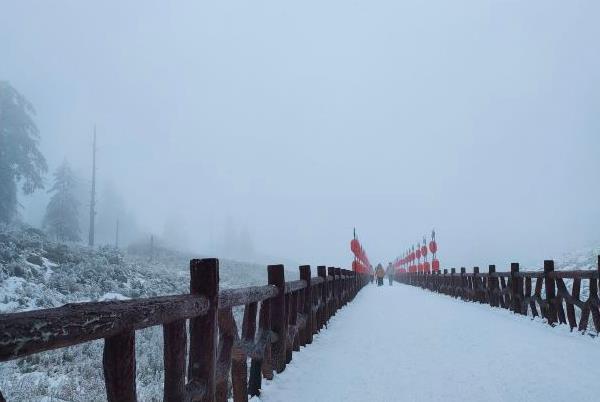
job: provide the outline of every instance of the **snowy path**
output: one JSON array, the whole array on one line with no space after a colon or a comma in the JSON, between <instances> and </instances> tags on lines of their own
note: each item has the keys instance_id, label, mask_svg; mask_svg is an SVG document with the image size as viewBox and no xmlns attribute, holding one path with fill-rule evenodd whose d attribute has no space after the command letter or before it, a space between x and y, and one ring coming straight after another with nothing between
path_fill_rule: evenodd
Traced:
<instances>
[{"instance_id":1,"label":"snowy path","mask_svg":"<svg viewBox=\"0 0 600 402\"><path fill-rule=\"evenodd\" d=\"M272 381L264 382L261 398L252 401L272 402L437 401L510 401L597 401L600 390L597 365L600 360L600 341L569 332L564 326L552 329L540 322L514 315L507 311L453 299L416 288L396 284L391 288L387 284L380 289L370 285L359 293L356 299L333 317L327 330L316 336L313 344L294 354L292 363Z\"/></svg>"}]
</instances>

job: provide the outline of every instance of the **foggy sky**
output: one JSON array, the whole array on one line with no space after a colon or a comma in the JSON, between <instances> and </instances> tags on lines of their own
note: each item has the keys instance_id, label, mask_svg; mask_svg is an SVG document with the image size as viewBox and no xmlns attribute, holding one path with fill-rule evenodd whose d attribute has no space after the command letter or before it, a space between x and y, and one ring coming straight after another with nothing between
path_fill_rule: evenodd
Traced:
<instances>
[{"instance_id":1,"label":"foggy sky","mask_svg":"<svg viewBox=\"0 0 600 402\"><path fill-rule=\"evenodd\" d=\"M7 80L35 105L42 147L52 171L66 156L81 174L89 175L92 126L98 125L99 181L113 181L145 231L159 233L177 221L189 248L201 253L207 249L211 236L230 220L249 231L257 251L301 263L348 266L351 259L349 244L354 226L373 263L390 261L436 227L443 267L538 262L570 250L600 244L600 113L600 5L599 1L433 1L167 1L0 1L0 79ZM21 201L26 219L36 223L47 196L42 192Z\"/></svg>"}]
</instances>

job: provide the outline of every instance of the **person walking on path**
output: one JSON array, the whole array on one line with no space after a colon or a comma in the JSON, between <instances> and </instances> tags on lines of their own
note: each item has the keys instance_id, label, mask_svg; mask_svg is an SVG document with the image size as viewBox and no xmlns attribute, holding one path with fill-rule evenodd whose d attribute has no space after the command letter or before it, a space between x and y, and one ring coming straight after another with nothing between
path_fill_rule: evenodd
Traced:
<instances>
[{"instance_id":1,"label":"person walking on path","mask_svg":"<svg viewBox=\"0 0 600 402\"><path fill-rule=\"evenodd\" d=\"M382 286L383 285L383 281L385 276L385 272L381 264L378 264L375 272L377 279L377 284L378 286Z\"/></svg>"},{"instance_id":2,"label":"person walking on path","mask_svg":"<svg viewBox=\"0 0 600 402\"><path fill-rule=\"evenodd\" d=\"M391 262L388 265L386 272L389 281L389 285L392 286L394 277L395 270Z\"/></svg>"}]
</instances>

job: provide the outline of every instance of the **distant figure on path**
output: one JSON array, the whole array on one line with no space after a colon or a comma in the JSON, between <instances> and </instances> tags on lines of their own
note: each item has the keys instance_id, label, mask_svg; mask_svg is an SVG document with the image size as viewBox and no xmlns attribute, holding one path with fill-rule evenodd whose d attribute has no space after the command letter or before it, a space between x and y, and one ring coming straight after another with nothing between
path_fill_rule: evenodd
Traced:
<instances>
[{"instance_id":1,"label":"distant figure on path","mask_svg":"<svg viewBox=\"0 0 600 402\"><path fill-rule=\"evenodd\" d=\"M381 264L378 264L376 269L375 274L377 278L377 284L378 286L382 286L383 285L383 281L385 276L385 272Z\"/></svg>"},{"instance_id":2,"label":"distant figure on path","mask_svg":"<svg viewBox=\"0 0 600 402\"><path fill-rule=\"evenodd\" d=\"M388 277L390 287L391 285L392 287L394 276L395 270L391 263L392 262L388 263L388 266L386 270L386 273Z\"/></svg>"}]
</instances>

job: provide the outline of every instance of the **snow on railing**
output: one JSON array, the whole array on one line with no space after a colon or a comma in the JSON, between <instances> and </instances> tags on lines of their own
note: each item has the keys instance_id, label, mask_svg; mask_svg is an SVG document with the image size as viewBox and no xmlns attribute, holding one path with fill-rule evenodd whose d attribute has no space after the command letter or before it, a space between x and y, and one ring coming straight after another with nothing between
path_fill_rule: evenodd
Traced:
<instances>
[{"instance_id":1,"label":"snow on railing","mask_svg":"<svg viewBox=\"0 0 600 402\"><path fill-rule=\"evenodd\" d=\"M135 330L162 324L164 341L164 401L228 401L230 380L233 401L247 401L249 396L259 395L262 378L273 379L273 370L280 374L292 359L292 352L312 342L313 335L320 331L336 311L351 300L369 280L369 276L338 268L318 266L318 277L311 277L311 266L300 266L300 281L285 282L283 265L268 265L268 285L219 291L219 263L216 258L190 261L190 294L139 299L69 304L56 308L0 315L0 362L15 359L44 351L76 345L98 339L104 339L103 368L108 402L137 401L136 387ZM244 306L242 329L240 336L232 311L235 306ZM5 401L0 392L0 402Z\"/></svg>"},{"instance_id":2,"label":"snow on railing","mask_svg":"<svg viewBox=\"0 0 600 402\"><path fill-rule=\"evenodd\" d=\"M464 267L458 274L453 267L449 272L445 268L442 273L397 273L395 279L402 283L417 286L465 300L488 304L493 307L501 307L523 315L541 316L552 326L559 324L568 324L572 330L576 329L582 332L588 331L590 324L589 319L591 315L596 334L600 333L600 297L598 292L600 276L600 256L598 256L597 270L554 271L554 260L545 260L543 271L520 271L518 262L511 264L511 272L496 272L495 265L490 265L487 273L480 273L478 267L474 268L472 273L467 273ZM583 281L588 281L587 286L588 292L586 301L580 300Z\"/></svg>"}]
</instances>

